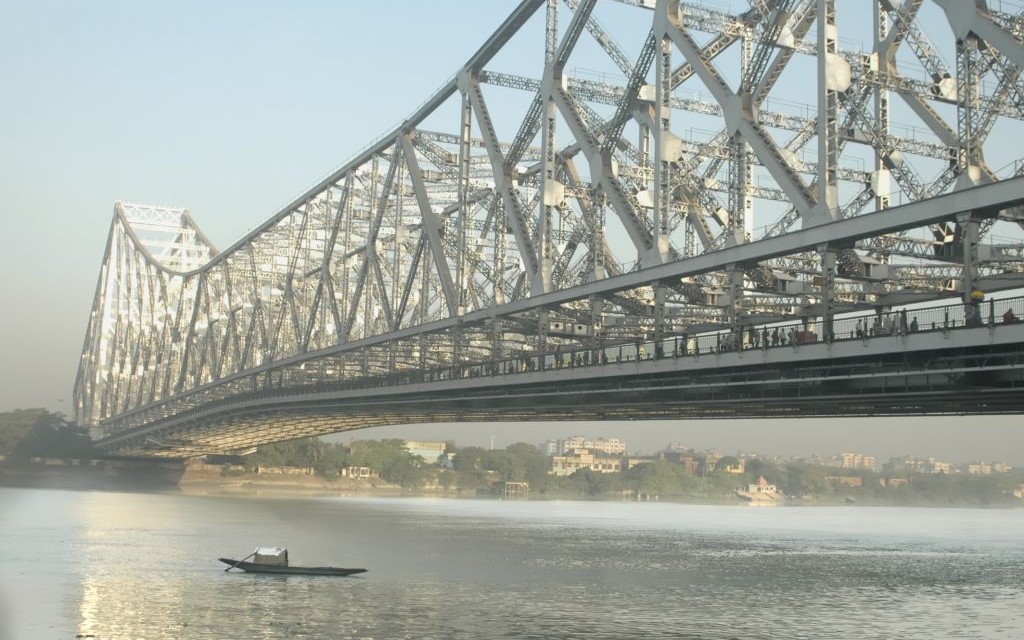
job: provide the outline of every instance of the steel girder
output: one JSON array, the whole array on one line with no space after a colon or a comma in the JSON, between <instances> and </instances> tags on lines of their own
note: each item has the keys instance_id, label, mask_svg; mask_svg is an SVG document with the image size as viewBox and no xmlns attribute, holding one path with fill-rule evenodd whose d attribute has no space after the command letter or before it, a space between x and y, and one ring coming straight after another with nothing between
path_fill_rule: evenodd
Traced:
<instances>
[{"instance_id":1,"label":"steel girder","mask_svg":"<svg viewBox=\"0 0 1024 640\"><path fill-rule=\"evenodd\" d=\"M116 428L113 418L212 386L247 393L273 383L268 366L309 358L310 379L350 380L362 376L619 340L714 325L739 329L751 318L784 317L855 301L878 308L896 303L900 289L913 290L915 300L970 294L965 285L982 281L1017 286L1022 268L1019 207L973 209L969 203L911 226L885 218L891 204L925 201L977 185L995 185L1020 172L988 168L989 135L996 126L1017 127L1022 118L1020 17L990 13L983 3L934 0L955 36L954 42L931 42L921 2L874 0L873 49L857 52L840 38L846 23L832 0L764 0L738 15L676 1L525 0L451 80L403 123L247 236L219 254L184 211L117 203L75 387L75 416L99 438ZM814 247L792 241L788 253L736 250L859 215L873 221L854 236L821 236ZM515 49L521 30L544 29L545 63L532 77L502 71L501 52ZM915 123L901 128L891 124L889 92L902 97ZM691 272L671 268L695 258L714 266ZM958 60L952 72L940 62L943 52ZM526 92L520 110L508 91Z\"/></svg>"}]
</instances>

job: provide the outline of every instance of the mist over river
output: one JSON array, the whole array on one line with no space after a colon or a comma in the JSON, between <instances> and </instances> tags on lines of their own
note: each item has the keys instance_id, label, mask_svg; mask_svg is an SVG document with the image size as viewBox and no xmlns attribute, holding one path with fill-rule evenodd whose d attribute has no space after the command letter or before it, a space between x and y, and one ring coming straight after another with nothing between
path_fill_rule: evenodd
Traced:
<instances>
[{"instance_id":1,"label":"mist over river","mask_svg":"<svg viewBox=\"0 0 1024 640\"><path fill-rule=\"evenodd\" d=\"M0 639L14 639L345 638L375 639L568 638L1024 638L1024 510L918 509L849 507L767 508L646 503L364 498L235 497L0 488ZM370 572L349 578L256 575L224 571L217 557L244 557L257 545L288 547L292 564L366 567Z\"/></svg>"}]
</instances>

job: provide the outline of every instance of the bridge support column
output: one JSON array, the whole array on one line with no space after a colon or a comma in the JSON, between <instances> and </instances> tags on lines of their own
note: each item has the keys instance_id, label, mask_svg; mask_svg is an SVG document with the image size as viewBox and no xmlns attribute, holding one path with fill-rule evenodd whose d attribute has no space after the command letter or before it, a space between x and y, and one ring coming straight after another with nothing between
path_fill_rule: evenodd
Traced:
<instances>
[{"instance_id":1,"label":"bridge support column","mask_svg":"<svg viewBox=\"0 0 1024 640\"><path fill-rule=\"evenodd\" d=\"M464 335L465 331L463 326L459 324L451 331L451 365L454 367L461 367L463 363L465 353L464 344L465 340Z\"/></svg>"},{"instance_id":2,"label":"bridge support column","mask_svg":"<svg viewBox=\"0 0 1024 640\"><path fill-rule=\"evenodd\" d=\"M837 252L834 246L823 244L817 248L820 257L822 282L820 299L822 322L822 340L827 343L831 343L834 339L833 320L834 316L836 264Z\"/></svg>"},{"instance_id":3,"label":"bridge support column","mask_svg":"<svg viewBox=\"0 0 1024 640\"><path fill-rule=\"evenodd\" d=\"M840 94L850 86L849 67L839 55L835 0L817 0L818 59L818 163L817 202L814 206L810 221L804 220L804 227L835 221L838 217L838 209L840 138Z\"/></svg>"},{"instance_id":4,"label":"bridge support column","mask_svg":"<svg viewBox=\"0 0 1024 640\"><path fill-rule=\"evenodd\" d=\"M593 209L594 225L590 233L590 251L592 262L592 270L591 279L596 280L607 278L605 247L605 233L607 198L602 191L596 191L594 195Z\"/></svg>"},{"instance_id":5,"label":"bridge support column","mask_svg":"<svg viewBox=\"0 0 1024 640\"><path fill-rule=\"evenodd\" d=\"M980 81L984 73L981 60L982 54L979 40L972 32L963 37L958 37L956 46L957 62L957 93L960 106L957 111L958 121L958 131L957 168L959 172L957 188L965 188L976 185L982 179L983 149L976 137L981 134L978 118L984 112L980 109L979 99Z\"/></svg>"},{"instance_id":6,"label":"bridge support column","mask_svg":"<svg viewBox=\"0 0 1024 640\"><path fill-rule=\"evenodd\" d=\"M538 358L538 369L543 371L544 363L544 356L548 349L547 340L547 335L549 327L549 313L547 309L540 309L538 312L538 328L536 349Z\"/></svg>"},{"instance_id":7,"label":"bridge support column","mask_svg":"<svg viewBox=\"0 0 1024 640\"><path fill-rule=\"evenodd\" d=\"M604 328L602 319L604 303L603 299L597 296L591 296L589 301L590 305L591 332L590 336L591 340L590 346L592 351L591 357L594 364L601 364L603 361L603 342Z\"/></svg>"},{"instance_id":8,"label":"bridge support column","mask_svg":"<svg viewBox=\"0 0 1024 640\"><path fill-rule=\"evenodd\" d=\"M544 101L541 124L542 164L541 184L542 196L539 203L537 230L538 273L531 285L531 295L553 291L552 273L555 238L555 218L560 215L558 208L564 196L564 189L557 179L559 167L556 145L557 108L553 98L554 82L562 82L562 68L556 59L558 35L557 30L557 0L549 0L547 5L546 26L545 69L542 92Z\"/></svg>"},{"instance_id":9,"label":"bridge support column","mask_svg":"<svg viewBox=\"0 0 1024 640\"><path fill-rule=\"evenodd\" d=\"M888 74L893 72L895 51L891 55L887 48L891 10L888 0L876 0L872 3L875 29L874 42L874 55L880 73ZM878 180L874 191L876 210L888 209L890 205L890 197L888 180L889 170L885 163L885 158L877 147L874 151L874 174ZM878 131L886 136L890 135L890 90L879 82L874 91L875 120Z\"/></svg>"},{"instance_id":10,"label":"bridge support column","mask_svg":"<svg viewBox=\"0 0 1024 640\"><path fill-rule=\"evenodd\" d=\"M426 370L426 352L428 345L425 334L421 334L418 338L418 369L421 374Z\"/></svg>"},{"instance_id":11,"label":"bridge support column","mask_svg":"<svg viewBox=\"0 0 1024 640\"><path fill-rule=\"evenodd\" d=\"M494 317L491 323L491 364L492 374L499 374L499 363L503 355L503 327L501 319Z\"/></svg>"},{"instance_id":12,"label":"bridge support column","mask_svg":"<svg viewBox=\"0 0 1024 640\"><path fill-rule=\"evenodd\" d=\"M656 283L653 288L654 298L654 358L659 359L663 356L665 333L665 318L666 288L664 284L660 283Z\"/></svg>"},{"instance_id":13,"label":"bridge support column","mask_svg":"<svg viewBox=\"0 0 1024 640\"><path fill-rule=\"evenodd\" d=\"M737 350L742 350L743 344L743 315L744 271L741 264L731 264L727 266L729 274L728 309L728 320L733 340Z\"/></svg>"},{"instance_id":14,"label":"bridge support column","mask_svg":"<svg viewBox=\"0 0 1024 640\"><path fill-rule=\"evenodd\" d=\"M665 262L670 254L669 247L669 227L672 216L674 196L673 174L679 158L681 146L671 130L671 81L673 44L669 38L663 35L660 43L657 67L656 83L655 120L656 128L654 140L655 161L654 170L656 197L654 202L653 245L649 253L655 255L660 262ZM650 260L649 256L640 256L641 265L648 266Z\"/></svg>"},{"instance_id":15,"label":"bridge support column","mask_svg":"<svg viewBox=\"0 0 1024 640\"><path fill-rule=\"evenodd\" d=\"M459 297L458 306L458 312L460 316L465 314L467 305L467 275L466 270L467 228L471 215L470 211L469 198L472 121L473 114L471 102L468 92L464 90L461 93L462 105L459 144L458 214L457 235L456 290Z\"/></svg>"},{"instance_id":16,"label":"bridge support column","mask_svg":"<svg viewBox=\"0 0 1024 640\"><path fill-rule=\"evenodd\" d=\"M979 275L978 248L980 233L980 221L971 211L957 216L963 253L962 278L962 297L965 307L965 322L970 326L980 326L981 322L980 309L980 303L983 296L979 289Z\"/></svg>"}]
</instances>

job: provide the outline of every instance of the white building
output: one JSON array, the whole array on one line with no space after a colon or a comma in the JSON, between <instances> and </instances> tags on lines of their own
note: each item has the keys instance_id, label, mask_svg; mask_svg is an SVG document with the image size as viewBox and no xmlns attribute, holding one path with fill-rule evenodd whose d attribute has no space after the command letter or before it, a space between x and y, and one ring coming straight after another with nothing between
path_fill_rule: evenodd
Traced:
<instances>
[{"instance_id":1,"label":"white building","mask_svg":"<svg viewBox=\"0 0 1024 640\"><path fill-rule=\"evenodd\" d=\"M541 448L548 456L563 456L574 451L585 450L599 452L610 455L623 455L626 451L625 443L617 438L593 438L585 436L572 436L564 439L547 441Z\"/></svg>"},{"instance_id":2,"label":"white building","mask_svg":"<svg viewBox=\"0 0 1024 640\"><path fill-rule=\"evenodd\" d=\"M579 449L560 456L552 456L549 475L562 477L569 476L581 469L588 469L600 473L617 473L621 471L622 465L622 459L617 457L610 457L600 456L583 449Z\"/></svg>"},{"instance_id":3,"label":"white building","mask_svg":"<svg viewBox=\"0 0 1024 640\"><path fill-rule=\"evenodd\" d=\"M753 494L776 494L778 493L776 485L768 483L766 479L762 476L761 476L758 483L754 484L748 484L747 492Z\"/></svg>"},{"instance_id":4,"label":"white building","mask_svg":"<svg viewBox=\"0 0 1024 640\"><path fill-rule=\"evenodd\" d=\"M403 448L410 453L414 455L419 456L428 464L433 464L438 463L439 459L445 452L447 446L445 442L409 441L404 441Z\"/></svg>"}]
</instances>

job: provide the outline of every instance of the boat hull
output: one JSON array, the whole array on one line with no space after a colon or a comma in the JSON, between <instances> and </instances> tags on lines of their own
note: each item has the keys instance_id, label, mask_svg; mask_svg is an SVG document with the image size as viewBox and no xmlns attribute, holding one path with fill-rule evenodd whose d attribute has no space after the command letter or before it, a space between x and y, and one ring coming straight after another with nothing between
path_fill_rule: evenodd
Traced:
<instances>
[{"instance_id":1,"label":"boat hull","mask_svg":"<svg viewBox=\"0 0 1024 640\"><path fill-rule=\"evenodd\" d=\"M219 561L247 572L257 573L287 575L342 576L346 576L366 572L366 568L313 567L287 566L278 565L259 564L227 558L219 558Z\"/></svg>"}]
</instances>

